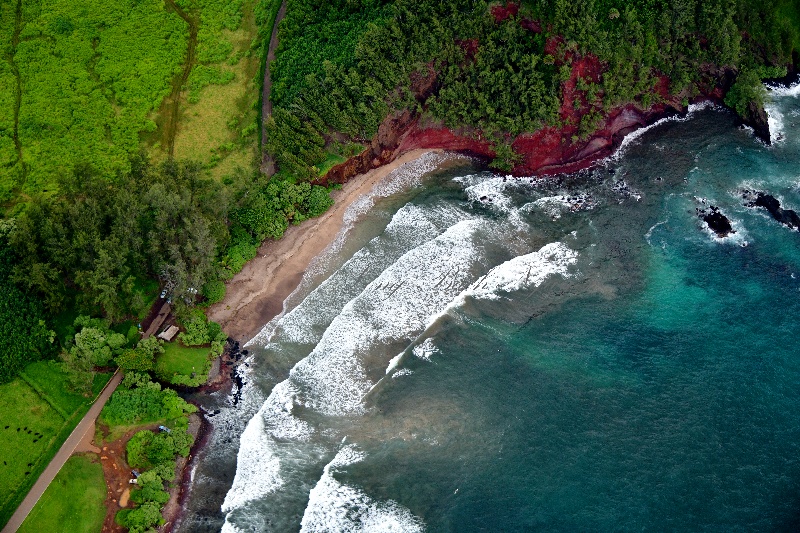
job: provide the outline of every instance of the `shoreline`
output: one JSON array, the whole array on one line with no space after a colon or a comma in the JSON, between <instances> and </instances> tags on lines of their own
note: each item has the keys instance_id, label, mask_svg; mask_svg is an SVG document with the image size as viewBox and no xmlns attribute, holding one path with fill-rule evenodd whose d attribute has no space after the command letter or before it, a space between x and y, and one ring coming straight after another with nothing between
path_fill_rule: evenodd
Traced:
<instances>
[{"instance_id":1,"label":"shoreline","mask_svg":"<svg viewBox=\"0 0 800 533\"><path fill-rule=\"evenodd\" d=\"M258 335L269 322L284 311L284 303L301 284L306 272L313 263L328 247L336 242L342 231L351 221L345 217L352 206L367 196L394 171L429 154L451 152L455 154L480 158L486 156L475 151L459 149L454 146L412 147L391 155L391 159L381 164L377 159L369 162L380 165L347 179L342 185L342 189L331 192L335 204L320 217L307 220L297 226L290 226L280 240L267 240L259 248L257 254L227 285L226 298L208 308L208 318L220 323L232 342L244 346ZM629 136L648 130L666 120L691 116L694 107L702 108L704 104L718 104L715 98L700 98L682 112L666 107L628 119L625 124L617 124L609 143L582 154L579 159L546 170L559 174L574 172L601 164L620 150ZM185 517L184 504L191 495L193 472L206 453L213 425L202 415L203 427L182 470L178 473L177 509L173 509L165 531L178 531ZM230 359L232 367L221 368L216 383L203 385L197 392L203 395L223 389L232 390L237 360ZM365 154L360 154L339 166L354 168L349 164ZM219 362L226 361L224 354Z\"/></svg>"},{"instance_id":2,"label":"shoreline","mask_svg":"<svg viewBox=\"0 0 800 533\"><path fill-rule=\"evenodd\" d=\"M207 315L209 319L218 322L229 336L229 342L244 347L261 332L272 319L284 312L284 303L301 284L305 274L316 258L322 255L329 246L335 243L342 232L351 221L346 218L350 208L366 197L394 171L429 154L450 152L462 156L482 158L486 155L472 150L460 150L455 146L430 146L399 150L382 164L375 160L369 162L380 165L346 179L341 189L332 192L333 206L321 216L289 227L281 239L265 241L259 248L257 254L226 286L226 294L223 300L209 307ZM549 170L559 174L579 171L602 163L622 148L627 137L640 131L646 131L665 120L691 115L691 107L681 112L666 107L636 118L613 132L609 143L584 154L578 159ZM167 524L158 529L167 533L179 530L185 518L184 504L191 496L194 470L206 454L213 427L209 420L201 413L203 425L188 459L178 473ZM196 392L202 395L222 390L233 391L236 371L240 358L229 358L229 346L219 360L219 374L214 382L203 385ZM361 154L339 165L353 169L349 163L365 155ZM700 102L717 103L711 98L699 98ZM225 360L231 366L223 367Z\"/></svg>"},{"instance_id":3,"label":"shoreline","mask_svg":"<svg viewBox=\"0 0 800 533\"><path fill-rule=\"evenodd\" d=\"M243 345L258 334L267 323L282 312L284 300L297 288L311 262L327 248L345 226L345 215L350 207L368 193L394 170L429 153L440 153L445 150L432 148L409 150L389 163L352 178L339 190L332 193L334 205L321 216L290 227L281 239L265 241L259 248L256 256L227 284L225 298L220 302L209 307L208 318L219 323L230 338L240 341Z\"/></svg>"},{"instance_id":4,"label":"shoreline","mask_svg":"<svg viewBox=\"0 0 800 533\"><path fill-rule=\"evenodd\" d=\"M336 240L348 222L345 217L352 206L367 196L394 171L431 153L444 153L443 149L419 149L406 152L389 163L354 177L332 194L334 205L321 216L290 227L281 239L265 241L256 255L228 284L225 298L208 309L208 319L219 322L229 337L229 344L218 360L220 366L217 376L196 390L198 394L208 394L222 390L232 391L235 384L235 371L245 352L238 350L259 333L269 321L283 312L284 301L298 288L307 269ZM166 533L180 530L185 517L184 504L191 495L194 470L205 455L214 427L201 410L199 432L188 457L177 471L175 487L170 491L171 499L165 507L166 523L157 529ZM232 366L223 366L228 361Z\"/></svg>"}]
</instances>

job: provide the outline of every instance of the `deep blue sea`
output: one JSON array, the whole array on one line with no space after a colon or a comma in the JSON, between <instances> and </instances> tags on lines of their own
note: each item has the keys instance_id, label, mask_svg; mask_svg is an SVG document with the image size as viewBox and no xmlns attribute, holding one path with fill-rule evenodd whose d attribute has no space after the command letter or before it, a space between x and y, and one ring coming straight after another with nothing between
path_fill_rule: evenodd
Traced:
<instances>
[{"instance_id":1,"label":"deep blue sea","mask_svg":"<svg viewBox=\"0 0 800 533\"><path fill-rule=\"evenodd\" d=\"M721 109L695 108L686 118L666 121L630 138L616 155L593 170L547 179L517 179L488 172L464 157L432 155L401 169L351 213L354 225L312 268L282 314L253 339L242 402L214 418L218 430L208 461L197 470L199 487L213 479L212 467L236 460L235 475L222 507L225 523L205 522L224 531L504 532L527 531L799 531L800 520L800 236L742 198L745 190L769 192L787 209L800 209L800 98L796 89L773 92L769 109L775 143L769 148L735 125L733 115ZM731 220L735 234L718 239L696 213L714 204Z\"/></svg>"}]
</instances>

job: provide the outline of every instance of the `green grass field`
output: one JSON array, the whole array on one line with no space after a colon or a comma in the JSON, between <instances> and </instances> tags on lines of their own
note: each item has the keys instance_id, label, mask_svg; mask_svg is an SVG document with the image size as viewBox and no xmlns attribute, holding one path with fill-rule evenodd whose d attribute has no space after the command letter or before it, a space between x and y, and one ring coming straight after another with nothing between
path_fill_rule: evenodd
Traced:
<instances>
[{"instance_id":1,"label":"green grass field","mask_svg":"<svg viewBox=\"0 0 800 533\"><path fill-rule=\"evenodd\" d=\"M69 459L48 488L18 531L22 533L33 533L67 531L71 533L97 533L101 531L106 511L104 505L106 490L101 463L94 454L73 456Z\"/></svg>"},{"instance_id":2,"label":"green grass field","mask_svg":"<svg viewBox=\"0 0 800 533\"><path fill-rule=\"evenodd\" d=\"M19 503L91 404L92 399L67 392L64 385L66 377L56 362L40 362L27 366L23 376L0 387L0 526L7 521ZM97 376L93 385L94 397L111 377L107 374Z\"/></svg>"},{"instance_id":3,"label":"green grass field","mask_svg":"<svg viewBox=\"0 0 800 533\"><path fill-rule=\"evenodd\" d=\"M145 147L157 158L166 157L164 137L178 133L176 157L193 157L214 168L211 175L231 172L238 165L248 170L256 160L257 138L256 132L259 58L249 49L258 32L253 13L254 0L181 0L182 13L196 23L196 53L188 57L192 31L172 2L154 0L11 0L0 3L0 41L6 44L0 63L0 203L9 214L17 203L39 193L58 193L58 176L87 164L109 178L130 168L129 157ZM185 86L176 85L183 74L189 75ZM170 104L177 89L178 111ZM177 127L163 127L175 118Z\"/></svg>"},{"instance_id":4,"label":"green grass field","mask_svg":"<svg viewBox=\"0 0 800 533\"><path fill-rule=\"evenodd\" d=\"M169 379L176 374L182 376L190 377L193 372L196 373L196 380L201 383L206 381L210 368L209 355L210 351L208 347L202 348L185 347L178 342L164 344L165 352L157 357L156 362L156 374L163 379Z\"/></svg>"}]
</instances>

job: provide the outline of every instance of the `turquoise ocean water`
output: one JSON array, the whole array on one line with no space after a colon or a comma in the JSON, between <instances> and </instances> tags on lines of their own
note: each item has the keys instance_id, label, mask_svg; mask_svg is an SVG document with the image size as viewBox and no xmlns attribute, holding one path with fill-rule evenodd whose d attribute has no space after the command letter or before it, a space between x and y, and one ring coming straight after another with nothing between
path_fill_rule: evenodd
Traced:
<instances>
[{"instance_id":1,"label":"turquoise ocean water","mask_svg":"<svg viewBox=\"0 0 800 533\"><path fill-rule=\"evenodd\" d=\"M482 170L469 160L450 157L441 171L426 173L441 157L433 156L401 171L399 191L385 190L358 224L314 267L281 316L253 340L243 401L214 419L218 429L208 461L197 469L198 487L211 482L214 468L237 466L223 505L224 524L207 519L204 527L238 531L792 531L800 530L800 233L780 225L764 211L746 206L743 189L767 191L789 208L800 210L800 100L795 89L775 92L770 110L776 145L764 147L723 109L696 109L686 119L667 121L628 141L616 156L595 170L543 180L513 179ZM697 216L696 208L718 205L737 233L717 239ZM189 517L184 528L201 527Z\"/></svg>"}]
</instances>

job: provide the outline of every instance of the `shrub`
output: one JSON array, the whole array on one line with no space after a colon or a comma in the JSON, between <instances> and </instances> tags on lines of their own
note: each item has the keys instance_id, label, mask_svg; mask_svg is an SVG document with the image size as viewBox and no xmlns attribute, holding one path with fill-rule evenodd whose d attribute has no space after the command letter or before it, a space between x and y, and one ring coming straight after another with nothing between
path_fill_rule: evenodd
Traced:
<instances>
[{"instance_id":1,"label":"shrub","mask_svg":"<svg viewBox=\"0 0 800 533\"><path fill-rule=\"evenodd\" d=\"M125 509L118 512L115 518L116 522L124 527L128 528L129 533L143 533L149 530L154 526L160 525L164 522L160 511L161 507L158 503L152 502L147 502L133 509Z\"/></svg>"},{"instance_id":2,"label":"shrub","mask_svg":"<svg viewBox=\"0 0 800 533\"><path fill-rule=\"evenodd\" d=\"M154 502L164 506L169 500L169 494L163 490L163 481L157 470L153 469L142 473L138 478L137 483L139 488L131 493L131 500L140 505L147 502Z\"/></svg>"},{"instance_id":3,"label":"shrub","mask_svg":"<svg viewBox=\"0 0 800 533\"><path fill-rule=\"evenodd\" d=\"M207 283L203 286L202 293L206 300L207 304L213 304L223 300L226 292L226 288L223 281L216 280Z\"/></svg>"},{"instance_id":4,"label":"shrub","mask_svg":"<svg viewBox=\"0 0 800 533\"><path fill-rule=\"evenodd\" d=\"M127 461L130 466L136 468L151 468L156 465L162 465L174 461L176 455L187 457L193 442L193 437L184 431L176 429L170 432L155 433L148 430L138 432L130 439L126 447Z\"/></svg>"},{"instance_id":5,"label":"shrub","mask_svg":"<svg viewBox=\"0 0 800 533\"><path fill-rule=\"evenodd\" d=\"M224 341L227 337L222 330L220 325L214 322L208 321L204 313L199 309L190 310L181 325L187 330L179 335L179 339L185 346L200 346L209 344L215 341Z\"/></svg>"},{"instance_id":6,"label":"shrub","mask_svg":"<svg viewBox=\"0 0 800 533\"><path fill-rule=\"evenodd\" d=\"M162 389L160 385L149 381L147 377L135 372L125 376L126 377L101 412L100 417L101 422L110 426L121 425L129 425L166 420L178 425L185 425L187 422L184 414L196 412L197 408L181 399L173 389Z\"/></svg>"},{"instance_id":7,"label":"shrub","mask_svg":"<svg viewBox=\"0 0 800 533\"><path fill-rule=\"evenodd\" d=\"M164 350L162 341L155 337L151 337L141 340L135 349L127 350L115 359L116 363L124 370L139 371L143 372L152 370L155 365L155 359L156 355L163 353Z\"/></svg>"}]
</instances>

